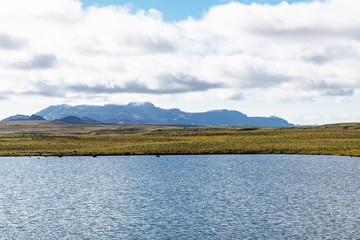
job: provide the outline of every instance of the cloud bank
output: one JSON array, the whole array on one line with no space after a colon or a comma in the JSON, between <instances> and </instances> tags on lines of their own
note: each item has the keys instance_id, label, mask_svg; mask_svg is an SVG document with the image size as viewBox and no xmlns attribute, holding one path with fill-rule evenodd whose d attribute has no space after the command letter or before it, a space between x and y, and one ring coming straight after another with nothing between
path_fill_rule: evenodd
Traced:
<instances>
[{"instance_id":1,"label":"cloud bank","mask_svg":"<svg viewBox=\"0 0 360 240\"><path fill-rule=\"evenodd\" d=\"M330 0L291 4L284 2L276 5L256 4L247 5L235 2L212 7L198 21L191 18L184 21L168 23L162 20L161 13L156 10L134 12L131 7L125 6L91 7L83 8L81 2L74 0L14 0L0 2L0 77L2 98L17 98L30 95L48 98L106 97L127 98L132 94L141 94L148 97L162 95L191 94L195 93L200 96L211 91L215 98L228 90L231 94L225 94L225 98L239 101L245 99L247 91L253 89L259 90L270 99L276 101L294 101L322 96L351 96L360 91L360 2L356 0Z\"/></svg>"}]
</instances>

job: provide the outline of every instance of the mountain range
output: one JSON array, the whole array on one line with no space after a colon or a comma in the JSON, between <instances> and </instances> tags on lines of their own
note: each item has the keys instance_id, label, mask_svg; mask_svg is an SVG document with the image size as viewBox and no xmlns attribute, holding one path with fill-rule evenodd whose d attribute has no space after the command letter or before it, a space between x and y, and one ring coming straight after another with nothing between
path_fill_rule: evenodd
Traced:
<instances>
[{"instance_id":1,"label":"mountain range","mask_svg":"<svg viewBox=\"0 0 360 240\"><path fill-rule=\"evenodd\" d=\"M27 115L23 115L19 114L17 115L11 116L2 120L3 121L43 121L47 120L45 119L41 116L39 116L35 114L31 115L32 116Z\"/></svg>"},{"instance_id":2,"label":"mountain range","mask_svg":"<svg viewBox=\"0 0 360 240\"><path fill-rule=\"evenodd\" d=\"M155 106L149 102L143 103L130 103L126 105L106 105L102 106L90 105L80 105L76 106L64 105L58 105L50 106L38 112L32 116L40 117L49 121L55 121L91 122L112 123L152 124L194 125L201 125L218 126L222 125L245 126L271 126L275 127L282 126L294 126L284 119L277 117L250 117L238 111L230 110L218 110L196 113L188 113L176 108L172 109L163 109ZM16 115L5 119L2 121L27 120L32 120L30 116L20 115ZM21 116L20 119L15 118Z\"/></svg>"}]
</instances>

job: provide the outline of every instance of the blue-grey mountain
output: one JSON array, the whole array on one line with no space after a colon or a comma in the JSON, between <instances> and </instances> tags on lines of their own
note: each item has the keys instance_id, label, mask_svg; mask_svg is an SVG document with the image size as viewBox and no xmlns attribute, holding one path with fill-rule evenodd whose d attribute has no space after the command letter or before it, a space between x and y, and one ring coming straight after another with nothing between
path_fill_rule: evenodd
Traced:
<instances>
[{"instance_id":1,"label":"blue-grey mountain","mask_svg":"<svg viewBox=\"0 0 360 240\"><path fill-rule=\"evenodd\" d=\"M68 116L60 119L56 119L53 121L58 121L71 122L75 122L92 123L96 123L100 122L93 119L86 117L80 117L82 118L75 116Z\"/></svg>"},{"instance_id":2,"label":"blue-grey mountain","mask_svg":"<svg viewBox=\"0 0 360 240\"><path fill-rule=\"evenodd\" d=\"M80 105L76 106L64 105L59 105L51 106L35 114L43 117L48 120L53 120L65 118L70 116L74 116L80 118L84 118L84 117L104 123L126 123L149 124L163 124L186 125L207 125L218 126L222 125L245 126L294 126L283 119L276 117L249 117L241 112L230 110L219 110L197 113L190 113L182 111L178 109L163 109L155 106L151 103L148 102L144 103L130 103L126 105L106 105L102 106L88 105Z\"/></svg>"},{"instance_id":3,"label":"blue-grey mountain","mask_svg":"<svg viewBox=\"0 0 360 240\"><path fill-rule=\"evenodd\" d=\"M28 115L23 115L19 114L17 115L11 116L2 120L3 121L42 121L47 120L45 119L41 116L34 114L30 116Z\"/></svg>"}]
</instances>

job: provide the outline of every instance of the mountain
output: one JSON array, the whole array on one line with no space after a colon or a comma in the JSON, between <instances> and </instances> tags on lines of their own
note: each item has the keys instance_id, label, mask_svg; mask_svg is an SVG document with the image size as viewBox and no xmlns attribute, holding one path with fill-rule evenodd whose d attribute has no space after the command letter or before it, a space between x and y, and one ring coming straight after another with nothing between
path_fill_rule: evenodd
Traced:
<instances>
[{"instance_id":1,"label":"mountain","mask_svg":"<svg viewBox=\"0 0 360 240\"><path fill-rule=\"evenodd\" d=\"M34 114L32 114L28 119L28 120L33 121L46 121L46 119L45 119L41 116Z\"/></svg>"},{"instance_id":2,"label":"mountain","mask_svg":"<svg viewBox=\"0 0 360 240\"><path fill-rule=\"evenodd\" d=\"M187 125L211 125L216 126L223 125L246 126L294 126L283 119L276 117L248 117L247 115L237 111L229 110L217 110L199 113L190 113L184 112L178 109L163 109L155 106L149 102L143 103L130 103L126 105L106 105L102 106L88 105L80 105L76 106L64 105L49 106L35 114L43 117L48 120L53 120L62 119L71 116L81 118L81 116L86 116L91 119L104 123L126 123L149 124L164 124Z\"/></svg>"},{"instance_id":3,"label":"mountain","mask_svg":"<svg viewBox=\"0 0 360 240\"><path fill-rule=\"evenodd\" d=\"M32 116L18 114L18 115L11 116L2 120L3 121L44 121L47 119L45 119L41 116L35 114L31 115Z\"/></svg>"},{"instance_id":4,"label":"mountain","mask_svg":"<svg viewBox=\"0 0 360 240\"><path fill-rule=\"evenodd\" d=\"M72 122L81 122L86 123L84 122L91 123L98 123L98 121L96 121L96 120L85 117L81 117L80 119L80 117L72 116L68 116L60 119L56 119L53 121L57 121Z\"/></svg>"}]
</instances>

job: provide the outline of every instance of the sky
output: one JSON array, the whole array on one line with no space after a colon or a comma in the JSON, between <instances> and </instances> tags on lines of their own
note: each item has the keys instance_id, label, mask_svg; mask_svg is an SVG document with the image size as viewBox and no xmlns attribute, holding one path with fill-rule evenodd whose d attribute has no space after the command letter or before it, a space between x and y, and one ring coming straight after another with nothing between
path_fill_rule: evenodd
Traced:
<instances>
[{"instance_id":1,"label":"sky","mask_svg":"<svg viewBox=\"0 0 360 240\"><path fill-rule=\"evenodd\" d=\"M293 124L306 125L360 121L360 0L289 1L263 0L254 1L202 0L171 0L81 0L0 0L0 119L17 114L33 114L50 105L63 104L77 105L82 104L126 104L130 102L150 102L165 109L176 108L190 112L200 112L216 109L228 109L241 111L249 116L276 116L284 118Z\"/></svg>"}]
</instances>

